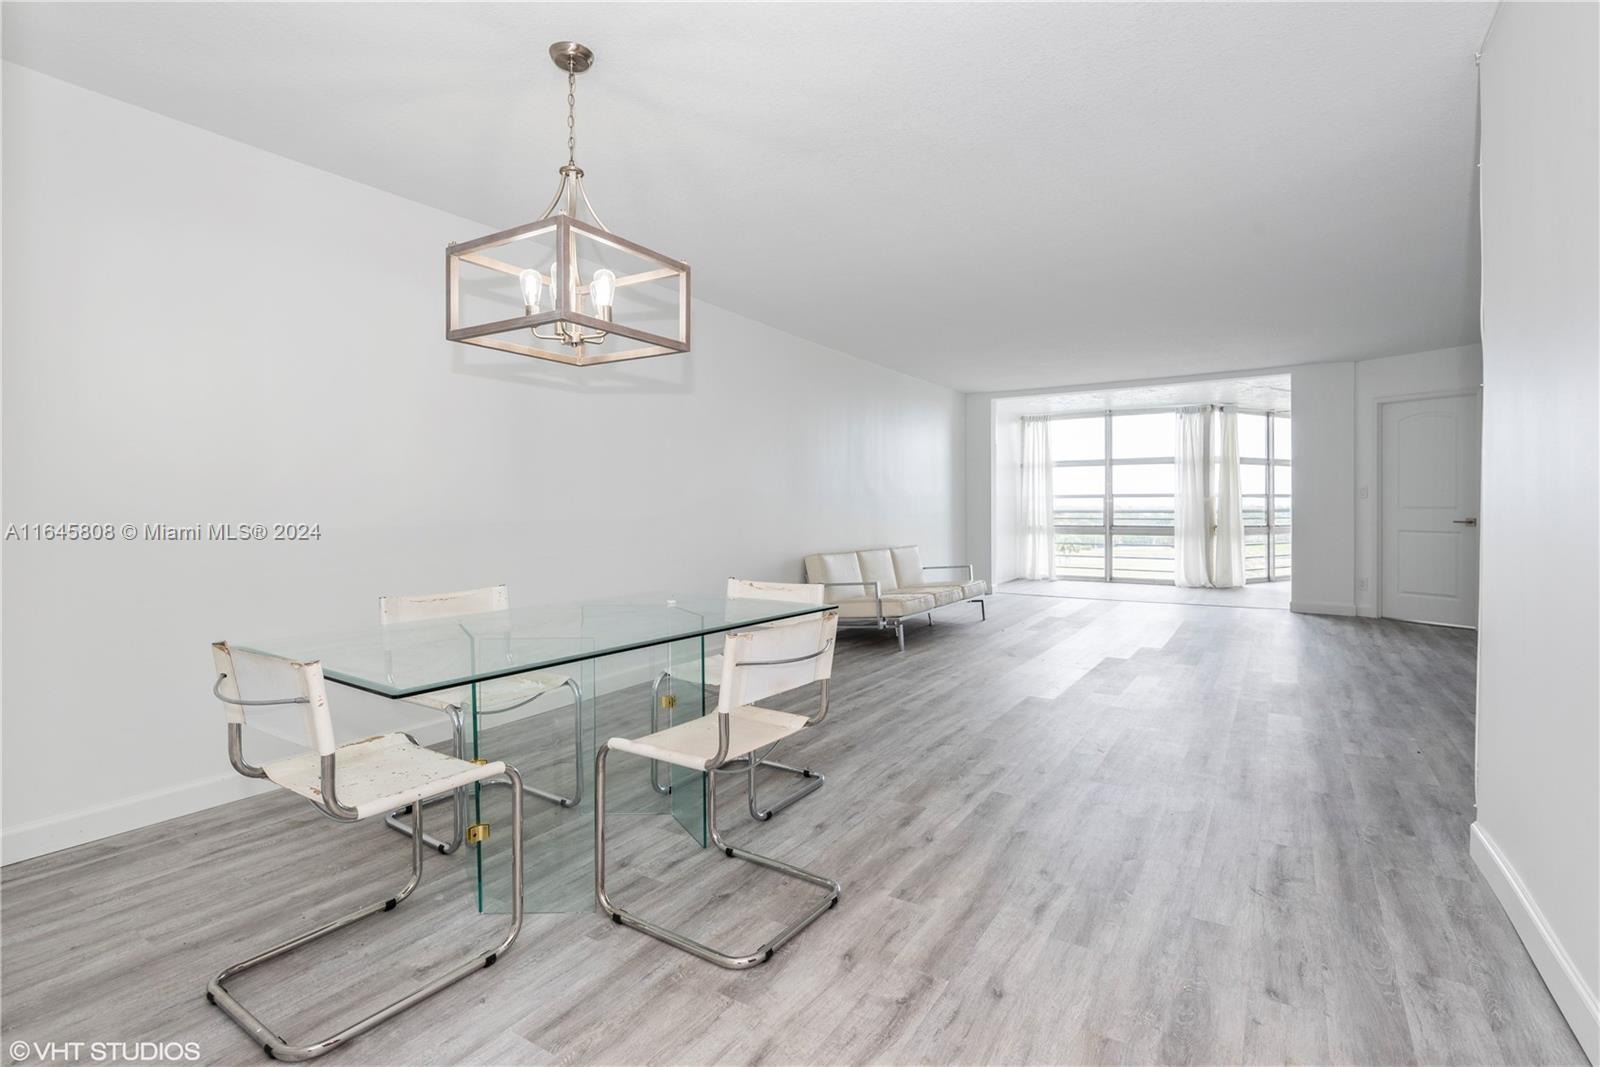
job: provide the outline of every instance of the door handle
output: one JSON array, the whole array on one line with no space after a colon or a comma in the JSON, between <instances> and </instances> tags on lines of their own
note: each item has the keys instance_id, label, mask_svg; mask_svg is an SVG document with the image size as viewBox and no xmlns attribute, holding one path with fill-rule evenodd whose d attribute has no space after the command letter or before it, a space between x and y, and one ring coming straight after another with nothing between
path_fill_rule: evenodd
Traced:
<instances>
[{"instance_id":1,"label":"door handle","mask_svg":"<svg viewBox=\"0 0 1600 1067\"><path fill-rule=\"evenodd\" d=\"M1477 526L1477 518L1464 519L1452 520L1452 523L1469 526Z\"/></svg>"}]
</instances>

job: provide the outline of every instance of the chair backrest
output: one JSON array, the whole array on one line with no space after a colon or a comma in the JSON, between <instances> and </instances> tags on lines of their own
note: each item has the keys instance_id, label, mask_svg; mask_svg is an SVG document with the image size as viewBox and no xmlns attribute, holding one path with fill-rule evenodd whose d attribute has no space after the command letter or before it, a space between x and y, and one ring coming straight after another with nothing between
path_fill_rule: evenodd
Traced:
<instances>
[{"instance_id":1,"label":"chair backrest","mask_svg":"<svg viewBox=\"0 0 1600 1067\"><path fill-rule=\"evenodd\" d=\"M307 743L321 755L333 754L336 745L323 672L319 662L302 663L280 657L232 649L225 641L212 644L213 659L218 678L214 691L222 698L229 724L247 725L250 717L273 708L298 703L302 706Z\"/></svg>"},{"instance_id":2,"label":"chair backrest","mask_svg":"<svg viewBox=\"0 0 1600 1067\"><path fill-rule=\"evenodd\" d=\"M502 584L478 589L436 594L379 597L380 620L382 624L420 621L449 616L476 614L507 610L509 606L508 586Z\"/></svg>"},{"instance_id":3,"label":"chair backrest","mask_svg":"<svg viewBox=\"0 0 1600 1067\"><path fill-rule=\"evenodd\" d=\"M824 586L817 584L765 582L729 578L727 586L727 599L753 599L814 604L825 603Z\"/></svg>"},{"instance_id":4,"label":"chair backrest","mask_svg":"<svg viewBox=\"0 0 1600 1067\"><path fill-rule=\"evenodd\" d=\"M830 611L774 625L728 634L724 644L718 711L726 712L776 694L830 678L839 613Z\"/></svg>"}]
</instances>

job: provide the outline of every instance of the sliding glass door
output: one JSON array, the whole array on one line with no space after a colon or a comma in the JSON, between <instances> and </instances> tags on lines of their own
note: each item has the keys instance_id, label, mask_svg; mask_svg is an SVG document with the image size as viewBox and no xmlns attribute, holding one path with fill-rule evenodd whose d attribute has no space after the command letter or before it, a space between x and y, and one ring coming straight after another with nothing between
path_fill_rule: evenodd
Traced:
<instances>
[{"instance_id":1,"label":"sliding glass door","mask_svg":"<svg viewBox=\"0 0 1600 1067\"><path fill-rule=\"evenodd\" d=\"M1274 413L1239 413L1240 472L1245 534L1246 580L1265 581L1288 579L1291 575L1292 521L1292 449L1290 416Z\"/></svg>"},{"instance_id":2,"label":"sliding glass door","mask_svg":"<svg viewBox=\"0 0 1600 1067\"><path fill-rule=\"evenodd\" d=\"M1110 507L1107 476L1108 432L1104 415L1053 419L1050 424L1051 456L1054 468L1052 486L1055 533L1055 572L1057 577L1099 580L1110 578L1106 553Z\"/></svg>"},{"instance_id":3,"label":"sliding glass door","mask_svg":"<svg viewBox=\"0 0 1600 1067\"><path fill-rule=\"evenodd\" d=\"M1051 421L1056 565L1057 577L1110 581L1172 582L1174 571L1174 468L1175 414L1171 411L1064 416Z\"/></svg>"},{"instance_id":4,"label":"sliding glass door","mask_svg":"<svg viewBox=\"0 0 1600 1067\"><path fill-rule=\"evenodd\" d=\"M1175 571L1175 474L1176 410L1158 410L1061 416L1050 420L1056 573L1057 578L1171 584ZM1247 576L1255 581L1289 577L1290 515L1289 417L1262 413L1239 414Z\"/></svg>"}]
</instances>

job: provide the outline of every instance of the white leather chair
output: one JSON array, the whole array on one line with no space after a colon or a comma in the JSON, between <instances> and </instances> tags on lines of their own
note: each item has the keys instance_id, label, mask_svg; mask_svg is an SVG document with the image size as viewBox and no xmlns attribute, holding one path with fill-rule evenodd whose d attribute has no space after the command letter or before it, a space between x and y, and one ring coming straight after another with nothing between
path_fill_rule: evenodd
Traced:
<instances>
[{"instance_id":1,"label":"white leather chair","mask_svg":"<svg viewBox=\"0 0 1600 1067\"><path fill-rule=\"evenodd\" d=\"M733 759L753 754L824 720L828 709L828 692L838 615L831 611L790 622L727 635L725 642L716 712L639 738L612 738L600 747L596 759L595 883L597 903L616 923L632 927L705 960L732 969L749 968L769 960L776 951L838 902L842 888L835 880L731 845L722 837L717 821L715 774ZM725 856L744 860L829 891L828 896L760 947L748 954L726 954L620 908L610 898L606 890L605 781L607 758L613 750L706 773L706 819L711 839ZM819 710L811 717L759 707L753 702L812 683L821 683Z\"/></svg>"},{"instance_id":2,"label":"white leather chair","mask_svg":"<svg viewBox=\"0 0 1600 1067\"><path fill-rule=\"evenodd\" d=\"M414 823L411 878L396 892L222 970L208 985L207 998L238 1024L271 1059L303 1060L324 1054L473 972L493 964L518 939L523 919L522 793L519 772L502 762L476 764L420 746L408 734L392 733L337 746L321 666L235 650L220 641L212 646L217 681L212 691L226 705L230 763L243 776L266 780L303 797L334 820L353 823L409 806ZM509 927L495 945L434 977L428 983L323 1039L295 1044L242 1005L224 985L232 978L372 915L394 910L420 884L424 851L422 825L424 802L479 783L503 780L512 787L513 901ZM242 732L250 718L275 705L303 705L309 751L255 766L244 758ZM248 671L250 697L242 695L239 669ZM305 873L291 871L286 876L297 881Z\"/></svg>"},{"instance_id":3,"label":"white leather chair","mask_svg":"<svg viewBox=\"0 0 1600 1067\"><path fill-rule=\"evenodd\" d=\"M820 788L826 783L825 776L811 769L779 763L768 758L776 745L762 751L727 761L729 766L744 765L747 769L747 805L752 818L764 821ZM823 585L814 584L766 582L729 578L725 595L730 599L756 599L819 605L825 602ZM672 665L658 676L652 690L652 732L660 728L659 714L669 706L662 691L664 683L674 678L699 686L703 678L711 686L720 681L723 661L722 653L705 657L703 670L698 662ZM808 783L767 808L760 807L756 771L763 767L795 775ZM650 768L652 784L658 793L669 794L672 788L660 779L660 761L651 761Z\"/></svg>"},{"instance_id":4,"label":"white leather chair","mask_svg":"<svg viewBox=\"0 0 1600 1067\"><path fill-rule=\"evenodd\" d=\"M524 785L524 793L563 807L575 807L581 800L583 781L581 714L583 692L577 680L552 671L513 676L479 684L480 715L499 714L521 708L546 695L564 688L570 690L573 703L576 791L569 797ZM502 585L452 593L379 597L380 622L387 625L509 610L508 586ZM453 733L453 753L459 759L468 759L467 721L472 699L470 687L410 697L407 702L442 712L449 718ZM468 822L467 790L459 790L452 798L455 814L451 838L447 841L428 836L425 843L445 854L453 853L463 842ZM402 810L389 814L385 824L403 833L412 833L412 825L402 820L409 812Z\"/></svg>"}]
</instances>

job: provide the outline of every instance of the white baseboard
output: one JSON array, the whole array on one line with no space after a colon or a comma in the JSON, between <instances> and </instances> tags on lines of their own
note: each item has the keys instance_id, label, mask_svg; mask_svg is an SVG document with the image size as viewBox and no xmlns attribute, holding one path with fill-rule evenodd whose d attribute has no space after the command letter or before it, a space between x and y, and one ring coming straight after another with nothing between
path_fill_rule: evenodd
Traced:
<instances>
[{"instance_id":1,"label":"white baseboard","mask_svg":"<svg viewBox=\"0 0 1600 1067\"><path fill-rule=\"evenodd\" d=\"M1290 610L1297 613L1342 616L1355 616L1357 612L1354 603L1319 602L1296 600L1291 600Z\"/></svg>"},{"instance_id":2,"label":"white baseboard","mask_svg":"<svg viewBox=\"0 0 1600 1067\"><path fill-rule=\"evenodd\" d=\"M161 790L137 794L98 806L63 812L0 831L0 864L9 864L134 830L271 790L272 785L243 777L231 771L182 783ZM650 665L626 662L627 657L618 657L622 662L595 668L595 682L603 693L653 680L654 669ZM449 726L443 714L428 717L420 725L390 724L381 729L404 729L426 745L438 744L449 738ZM547 714L571 703L564 690L533 706L493 717L492 726L507 725L536 714Z\"/></svg>"},{"instance_id":3,"label":"white baseboard","mask_svg":"<svg viewBox=\"0 0 1600 1067\"><path fill-rule=\"evenodd\" d=\"M1473 822L1470 836L1470 853L1508 915L1545 983L1592 1064L1600 1054L1600 1006L1595 991L1588 989L1572 960L1521 878L1491 837L1478 822Z\"/></svg>"},{"instance_id":4,"label":"white baseboard","mask_svg":"<svg viewBox=\"0 0 1600 1067\"><path fill-rule=\"evenodd\" d=\"M0 862L7 864L47 854L157 823L266 791L272 786L230 772L180 784L161 790L139 794L95 807L64 812L7 829L0 833Z\"/></svg>"}]
</instances>

